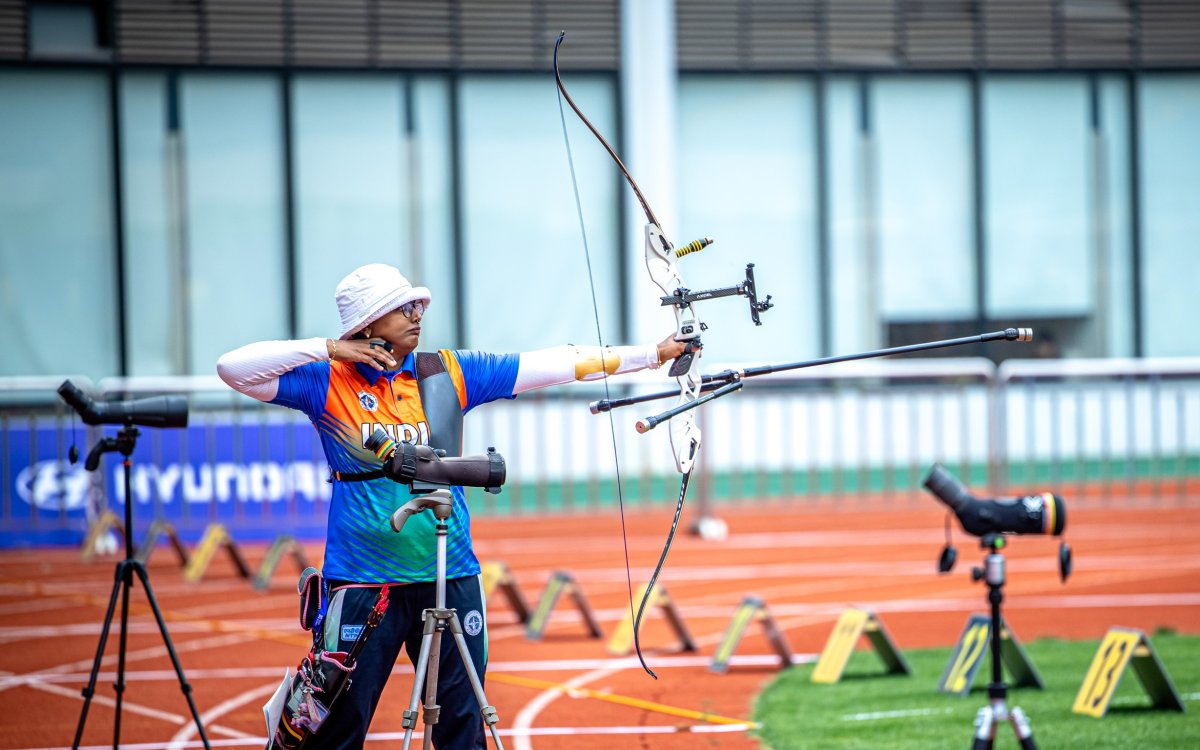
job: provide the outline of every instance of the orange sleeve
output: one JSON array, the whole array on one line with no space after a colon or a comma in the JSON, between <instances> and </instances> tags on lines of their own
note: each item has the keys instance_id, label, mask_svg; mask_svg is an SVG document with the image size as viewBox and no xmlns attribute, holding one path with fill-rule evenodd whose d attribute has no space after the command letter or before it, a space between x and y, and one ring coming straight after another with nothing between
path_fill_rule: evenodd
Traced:
<instances>
[{"instance_id":1,"label":"orange sleeve","mask_svg":"<svg viewBox=\"0 0 1200 750\"><path fill-rule=\"evenodd\" d=\"M462 409L465 409L468 403L465 379L458 361L451 349L441 349L439 352L445 364L456 392Z\"/></svg>"}]
</instances>

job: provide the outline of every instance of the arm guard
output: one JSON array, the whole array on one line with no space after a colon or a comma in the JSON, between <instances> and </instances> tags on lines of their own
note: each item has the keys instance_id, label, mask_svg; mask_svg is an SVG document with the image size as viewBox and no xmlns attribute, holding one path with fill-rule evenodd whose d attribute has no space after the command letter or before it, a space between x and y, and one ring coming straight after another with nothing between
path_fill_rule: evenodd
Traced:
<instances>
[{"instance_id":1,"label":"arm guard","mask_svg":"<svg viewBox=\"0 0 1200 750\"><path fill-rule=\"evenodd\" d=\"M613 375L659 367L657 346L636 346L608 347L564 345L521 354L517 377L513 390L514 395L530 390L577 381L588 381L600 379L606 374Z\"/></svg>"}]
</instances>

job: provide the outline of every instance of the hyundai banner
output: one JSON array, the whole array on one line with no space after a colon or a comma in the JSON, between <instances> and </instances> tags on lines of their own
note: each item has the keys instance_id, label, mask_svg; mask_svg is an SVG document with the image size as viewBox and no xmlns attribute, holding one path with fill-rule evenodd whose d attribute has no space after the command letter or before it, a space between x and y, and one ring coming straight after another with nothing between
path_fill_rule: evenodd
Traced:
<instances>
[{"instance_id":1,"label":"hyundai banner","mask_svg":"<svg viewBox=\"0 0 1200 750\"><path fill-rule=\"evenodd\" d=\"M308 422L233 424L227 421L195 425L181 429L141 429L131 458L130 489L135 537L157 519L171 523L183 539L194 540L210 522L223 523L237 539L271 539L282 533L305 538L322 538L331 490L327 466ZM102 452L96 472L85 471L85 457L103 437L114 438L118 429L62 431L55 426L17 426L10 424L0 448L4 462L0 474L4 484L0 497L0 547L81 543L90 519L98 517L106 506L124 518L125 484L122 456L117 450ZM73 441L81 456L73 465L66 458Z\"/></svg>"}]
</instances>

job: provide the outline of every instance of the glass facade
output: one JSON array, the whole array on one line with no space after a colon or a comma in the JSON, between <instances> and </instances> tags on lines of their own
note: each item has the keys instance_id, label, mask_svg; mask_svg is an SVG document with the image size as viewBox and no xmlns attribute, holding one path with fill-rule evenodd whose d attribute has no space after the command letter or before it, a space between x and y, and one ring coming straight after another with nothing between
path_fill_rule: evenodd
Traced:
<instances>
[{"instance_id":1,"label":"glass facade","mask_svg":"<svg viewBox=\"0 0 1200 750\"><path fill-rule=\"evenodd\" d=\"M208 374L221 351L259 339L337 335L338 321L332 295L337 279L362 262L389 261L435 292L425 344L513 350L596 340L591 299L557 101L549 76L510 74L157 70L122 71L114 95L103 69L0 69L0 352L0 375ZM733 299L711 303L709 346L731 360L793 359L894 344L903 326L1031 325L1051 333L1043 356L1200 355L1195 286L1200 276L1200 76L1190 72L1021 74L683 74L678 91L678 244L709 234L718 244L685 264L696 289L730 285L754 262L761 292L775 295L776 308L756 330ZM592 136L568 112L568 127L605 340L620 344L631 328L622 222L623 181ZM615 75L573 74L572 95L620 152L618 83Z\"/></svg>"}]
</instances>

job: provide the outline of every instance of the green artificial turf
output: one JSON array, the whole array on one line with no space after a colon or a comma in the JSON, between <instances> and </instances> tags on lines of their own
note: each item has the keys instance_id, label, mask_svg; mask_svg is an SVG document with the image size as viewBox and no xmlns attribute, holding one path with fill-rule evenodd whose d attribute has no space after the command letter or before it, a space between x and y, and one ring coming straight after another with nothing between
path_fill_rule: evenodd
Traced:
<instances>
[{"instance_id":1,"label":"green artificial turf","mask_svg":"<svg viewBox=\"0 0 1200 750\"><path fill-rule=\"evenodd\" d=\"M912 675L884 675L884 666L872 649L854 652L839 683L814 685L810 680L814 665L795 666L780 674L757 699L753 718L762 725L757 734L765 746L777 750L836 748L908 749L935 750L941 748L964 750L972 746L976 712L988 702L986 686L990 678L990 660L980 670L971 693L963 697L937 692L937 685L949 659L950 649L904 651ZM1109 748L1200 749L1200 638L1161 632L1150 636L1151 644L1188 709L1184 713L1153 708L1132 666L1125 668L1105 718L1098 718L1072 713L1071 708L1100 642L1073 642L1049 638L1024 645L1046 688L1009 689L1008 707L1020 706L1028 717L1040 750ZM994 748L1019 748L1011 726L1005 722L997 732Z\"/></svg>"}]
</instances>

